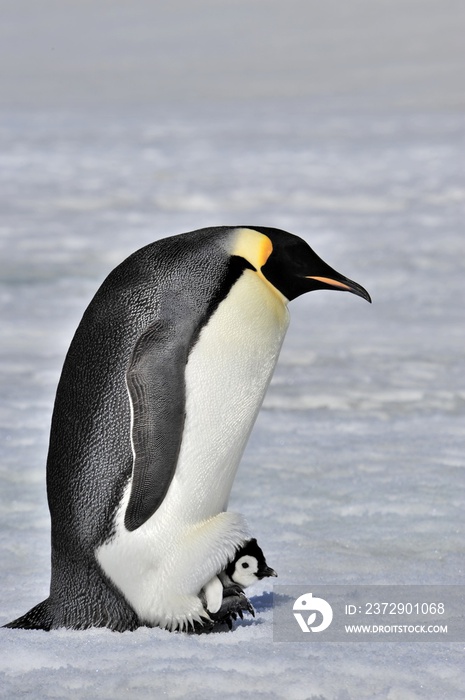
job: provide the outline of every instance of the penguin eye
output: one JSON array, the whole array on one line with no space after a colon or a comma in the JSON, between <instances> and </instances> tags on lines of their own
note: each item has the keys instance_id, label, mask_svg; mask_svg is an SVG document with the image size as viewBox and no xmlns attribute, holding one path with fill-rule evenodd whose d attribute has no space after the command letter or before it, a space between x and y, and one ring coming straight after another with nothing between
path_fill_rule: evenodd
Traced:
<instances>
[{"instance_id":1,"label":"penguin eye","mask_svg":"<svg viewBox=\"0 0 465 700\"><path fill-rule=\"evenodd\" d=\"M249 568L249 563L245 562L243 562L241 566L242 566L243 569Z\"/></svg>"}]
</instances>

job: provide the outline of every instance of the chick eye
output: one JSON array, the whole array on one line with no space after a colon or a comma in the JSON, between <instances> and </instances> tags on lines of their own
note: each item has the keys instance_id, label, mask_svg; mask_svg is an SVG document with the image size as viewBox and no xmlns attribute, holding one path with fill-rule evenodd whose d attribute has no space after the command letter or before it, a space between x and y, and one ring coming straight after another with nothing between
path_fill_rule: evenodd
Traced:
<instances>
[{"instance_id":1,"label":"chick eye","mask_svg":"<svg viewBox=\"0 0 465 700\"><path fill-rule=\"evenodd\" d=\"M242 568L247 569L245 568L249 568L249 563L245 562L241 564Z\"/></svg>"}]
</instances>

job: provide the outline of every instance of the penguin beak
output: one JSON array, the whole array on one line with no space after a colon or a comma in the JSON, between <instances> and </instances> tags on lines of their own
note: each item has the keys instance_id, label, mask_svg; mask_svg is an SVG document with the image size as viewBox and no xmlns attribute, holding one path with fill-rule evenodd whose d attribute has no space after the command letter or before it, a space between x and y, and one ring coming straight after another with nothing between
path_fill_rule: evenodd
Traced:
<instances>
[{"instance_id":1,"label":"penguin beak","mask_svg":"<svg viewBox=\"0 0 465 700\"><path fill-rule=\"evenodd\" d=\"M371 304L371 298L368 292L359 284L345 277L334 271L331 271L335 273L331 277L321 276L307 276L306 279L313 280L315 281L320 289L333 289L343 291L347 291L363 298Z\"/></svg>"},{"instance_id":2,"label":"penguin beak","mask_svg":"<svg viewBox=\"0 0 465 700\"><path fill-rule=\"evenodd\" d=\"M279 575L270 567L267 566L265 567L259 571L259 578L261 579L265 577L276 577Z\"/></svg>"}]
</instances>

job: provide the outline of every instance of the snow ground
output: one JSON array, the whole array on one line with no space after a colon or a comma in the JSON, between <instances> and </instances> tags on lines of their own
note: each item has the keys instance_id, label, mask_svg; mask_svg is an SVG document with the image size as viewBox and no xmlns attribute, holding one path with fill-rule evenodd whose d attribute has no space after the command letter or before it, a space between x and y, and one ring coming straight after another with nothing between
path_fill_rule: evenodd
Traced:
<instances>
[{"instance_id":1,"label":"snow ground","mask_svg":"<svg viewBox=\"0 0 465 700\"><path fill-rule=\"evenodd\" d=\"M346 294L312 294L291 303L291 325L275 375L235 483L230 508L244 513L282 583L417 583L446 585L463 583L465 401L463 291L465 173L463 112L444 98L436 110L421 102L404 110L394 103L379 109L319 101L278 96L229 102L209 99L112 112L18 107L6 111L0 127L1 228L0 469L0 624L12 619L46 597L49 580L49 527L44 470L51 408L63 357L84 308L108 271L133 250L159 237L217 223L276 225L305 237L326 261L371 291L373 306ZM271 582L251 593L258 618L240 623L232 633L193 637L146 629L121 635L103 630L46 633L0 629L1 697L98 698L271 698L343 700L369 698L396 700L462 698L465 684L463 644L277 644L272 641Z\"/></svg>"}]
</instances>

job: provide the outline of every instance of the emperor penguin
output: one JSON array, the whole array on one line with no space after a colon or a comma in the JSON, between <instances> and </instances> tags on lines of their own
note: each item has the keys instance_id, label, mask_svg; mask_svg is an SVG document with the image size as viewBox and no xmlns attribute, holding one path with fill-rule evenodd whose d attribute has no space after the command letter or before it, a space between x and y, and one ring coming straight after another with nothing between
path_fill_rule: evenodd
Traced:
<instances>
[{"instance_id":1,"label":"emperor penguin","mask_svg":"<svg viewBox=\"0 0 465 700\"><path fill-rule=\"evenodd\" d=\"M51 518L51 583L49 597L7 627L37 629L106 627L117 631L133 630L142 625L182 630L209 618L199 593L214 576L225 570L237 551L252 538L242 516L226 510L237 467L272 375L288 324L287 303L305 292L321 289L347 291L371 301L364 288L332 269L301 238L278 229L252 226L222 227L202 229L162 239L135 252L110 273L85 311L68 351L56 393L47 463L47 492Z\"/></svg>"}]
</instances>

